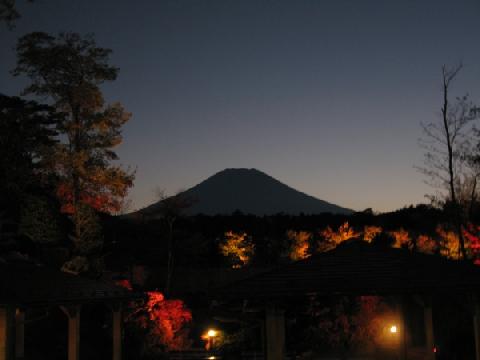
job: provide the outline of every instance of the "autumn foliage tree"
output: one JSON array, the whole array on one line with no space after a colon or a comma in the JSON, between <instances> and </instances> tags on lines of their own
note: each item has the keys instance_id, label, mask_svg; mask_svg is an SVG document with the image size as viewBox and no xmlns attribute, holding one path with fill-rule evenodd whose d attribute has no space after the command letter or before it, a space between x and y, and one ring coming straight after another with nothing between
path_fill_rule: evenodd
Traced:
<instances>
[{"instance_id":1,"label":"autumn foliage tree","mask_svg":"<svg viewBox=\"0 0 480 360\"><path fill-rule=\"evenodd\" d=\"M290 243L288 254L290 260L295 261L304 259L308 257L309 255L308 251L310 246L310 241L312 237L312 233L305 231L300 231L289 230L287 233L287 237Z\"/></svg>"},{"instance_id":2,"label":"autumn foliage tree","mask_svg":"<svg viewBox=\"0 0 480 360\"><path fill-rule=\"evenodd\" d=\"M141 302L132 302L127 309L125 319L128 328L133 328L133 333L138 336L141 336L141 355L145 357L155 357L165 352L172 351L185 350L191 346L191 342L189 338L189 330L188 326L192 319L192 314L183 301L178 299L166 299L162 293L157 291L146 292L146 300ZM117 284L128 289L132 289L131 284L126 280L117 283Z\"/></svg>"},{"instance_id":3,"label":"autumn foliage tree","mask_svg":"<svg viewBox=\"0 0 480 360\"><path fill-rule=\"evenodd\" d=\"M361 234L352 228L347 221L340 225L337 231L335 231L329 226L320 232L321 240L318 245L318 251L322 252L334 249L337 246L344 241L360 237Z\"/></svg>"},{"instance_id":4,"label":"autumn foliage tree","mask_svg":"<svg viewBox=\"0 0 480 360\"><path fill-rule=\"evenodd\" d=\"M254 248L253 244L251 240L246 233L238 233L231 231L227 231L224 235L223 239L219 246L220 251L222 255L227 257L231 260L232 268L240 268L250 263L252 259L254 252Z\"/></svg>"},{"instance_id":5,"label":"autumn foliage tree","mask_svg":"<svg viewBox=\"0 0 480 360\"><path fill-rule=\"evenodd\" d=\"M119 159L113 149L122 142L121 127L129 120L130 115L120 103L106 104L100 86L105 82L115 80L119 70L108 63L111 50L97 47L92 36L83 37L74 33L61 33L56 37L40 32L34 32L26 35L19 39L17 46L17 65L14 71L14 75L25 75L30 78L31 84L24 90L24 94L32 94L50 99L56 110L64 115L57 129L61 136L55 154L55 171L59 179L57 194L62 204L62 211L70 215L74 225L74 250L77 255L88 253L84 247L91 249L92 232L87 222L96 222L94 211L110 213L117 211L132 184L134 175L113 162Z\"/></svg>"}]
</instances>

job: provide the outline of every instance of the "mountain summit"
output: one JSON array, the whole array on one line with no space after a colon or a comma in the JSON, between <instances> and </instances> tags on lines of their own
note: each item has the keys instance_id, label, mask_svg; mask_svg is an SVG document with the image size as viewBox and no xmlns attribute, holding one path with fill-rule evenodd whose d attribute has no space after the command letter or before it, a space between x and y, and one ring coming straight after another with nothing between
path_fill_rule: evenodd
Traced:
<instances>
[{"instance_id":1,"label":"mountain summit","mask_svg":"<svg viewBox=\"0 0 480 360\"><path fill-rule=\"evenodd\" d=\"M221 214L228 215L238 210L246 214L252 214L260 216L282 213L297 215L301 213L308 214L328 213L345 214L353 213L353 211L316 198L296 190L284 184L270 176L256 169L240 169L226 169L217 173L195 186L177 195L192 200L193 205L185 211L189 214L199 214L212 215ZM145 214L154 214L162 205L161 201L139 211Z\"/></svg>"}]
</instances>

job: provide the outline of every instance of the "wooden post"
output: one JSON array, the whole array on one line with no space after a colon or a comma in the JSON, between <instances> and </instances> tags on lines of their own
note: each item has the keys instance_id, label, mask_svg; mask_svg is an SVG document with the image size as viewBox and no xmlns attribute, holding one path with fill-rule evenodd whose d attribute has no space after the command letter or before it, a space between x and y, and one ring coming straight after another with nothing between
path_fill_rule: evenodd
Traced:
<instances>
[{"instance_id":1,"label":"wooden post","mask_svg":"<svg viewBox=\"0 0 480 360\"><path fill-rule=\"evenodd\" d=\"M15 359L25 359L25 347L24 343L25 335L25 310L17 307L15 315Z\"/></svg>"},{"instance_id":2,"label":"wooden post","mask_svg":"<svg viewBox=\"0 0 480 360\"><path fill-rule=\"evenodd\" d=\"M476 355L475 360L480 360L480 305L477 298L475 297L473 322L474 324L475 347L476 351Z\"/></svg>"},{"instance_id":3,"label":"wooden post","mask_svg":"<svg viewBox=\"0 0 480 360\"><path fill-rule=\"evenodd\" d=\"M122 356L122 311L121 304L117 304L112 307L112 326L113 332L112 336L113 342L113 360L121 360Z\"/></svg>"},{"instance_id":4,"label":"wooden post","mask_svg":"<svg viewBox=\"0 0 480 360\"><path fill-rule=\"evenodd\" d=\"M284 311L273 304L266 307L265 326L265 353L265 360L284 360L285 352L285 326Z\"/></svg>"},{"instance_id":5,"label":"wooden post","mask_svg":"<svg viewBox=\"0 0 480 360\"><path fill-rule=\"evenodd\" d=\"M68 360L80 360L80 305L70 306L67 307L61 306L61 308L68 318Z\"/></svg>"},{"instance_id":6,"label":"wooden post","mask_svg":"<svg viewBox=\"0 0 480 360\"><path fill-rule=\"evenodd\" d=\"M427 352L427 356L426 360L435 360L435 354L433 350L435 346L434 336L433 319L432 306L431 302L427 302L424 307L424 313L425 335L425 344Z\"/></svg>"},{"instance_id":7,"label":"wooden post","mask_svg":"<svg viewBox=\"0 0 480 360\"><path fill-rule=\"evenodd\" d=\"M406 304L405 299L401 299L401 303L398 307L398 316L400 320L401 325L399 342L399 352L400 360L406 360L407 358L407 339L406 308Z\"/></svg>"},{"instance_id":8,"label":"wooden post","mask_svg":"<svg viewBox=\"0 0 480 360\"><path fill-rule=\"evenodd\" d=\"M13 308L8 305L0 307L0 360L11 360L13 356L13 325L14 313Z\"/></svg>"}]
</instances>

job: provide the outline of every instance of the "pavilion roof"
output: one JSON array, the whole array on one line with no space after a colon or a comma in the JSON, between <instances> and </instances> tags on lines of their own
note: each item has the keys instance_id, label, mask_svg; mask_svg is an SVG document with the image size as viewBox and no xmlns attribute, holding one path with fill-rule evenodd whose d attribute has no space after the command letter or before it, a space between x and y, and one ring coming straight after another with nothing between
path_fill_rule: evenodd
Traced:
<instances>
[{"instance_id":1,"label":"pavilion roof","mask_svg":"<svg viewBox=\"0 0 480 360\"><path fill-rule=\"evenodd\" d=\"M480 267L464 261L448 260L440 256L415 253L405 249L381 248L358 242L339 246L328 252L317 254L310 257L240 281L232 283L217 290L214 296L241 299L264 299L287 298L312 293L323 295L369 295L430 294L450 292L476 292L480 290Z\"/></svg>"},{"instance_id":2,"label":"pavilion roof","mask_svg":"<svg viewBox=\"0 0 480 360\"><path fill-rule=\"evenodd\" d=\"M39 306L53 304L78 304L94 302L125 301L143 297L143 295L133 292L129 290L101 280L94 280L63 272L44 266L37 265L29 263L0 263L0 304L6 304L30 306Z\"/></svg>"}]
</instances>

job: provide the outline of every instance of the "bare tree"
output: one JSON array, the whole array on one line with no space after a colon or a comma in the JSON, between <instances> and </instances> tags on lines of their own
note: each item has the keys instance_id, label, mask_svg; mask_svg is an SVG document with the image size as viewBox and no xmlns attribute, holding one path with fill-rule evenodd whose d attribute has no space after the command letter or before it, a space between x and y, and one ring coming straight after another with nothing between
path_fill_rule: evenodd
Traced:
<instances>
[{"instance_id":1,"label":"bare tree","mask_svg":"<svg viewBox=\"0 0 480 360\"><path fill-rule=\"evenodd\" d=\"M465 171L467 154L470 150L470 138L474 116L472 112L473 105L468 99L468 95L457 97L451 102L451 91L453 83L462 68L461 64L451 68L444 65L442 69L442 93L443 99L440 118L436 121L422 124L424 136L419 143L425 150L424 166L417 168L428 177L427 183L440 190L440 198L430 197L453 211L454 225L459 237L461 255L466 259L466 253L462 229L462 215L460 199L459 195L466 184L470 181L476 192L476 177L469 179Z\"/></svg>"},{"instance_id":2,"label":"bare tree","mask_svg":"<svg viewBox=\"0 0 480 360\"><path fill-rule=\"evenodd\" d=\"M174 226L176 220L183 214L184 210L190 207L193 203L192 199L181 191L177 192L177 194L173 196L167 196L164 190L158 187L154 191L156 196L159 201L159 214L161 219L164 220L167 226L168 238L167 272L164 292L166 296L170 293L175 261L175 249Z\"/></svg>"}]
</instances>

